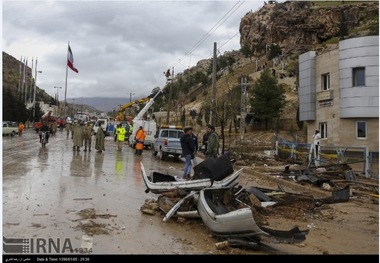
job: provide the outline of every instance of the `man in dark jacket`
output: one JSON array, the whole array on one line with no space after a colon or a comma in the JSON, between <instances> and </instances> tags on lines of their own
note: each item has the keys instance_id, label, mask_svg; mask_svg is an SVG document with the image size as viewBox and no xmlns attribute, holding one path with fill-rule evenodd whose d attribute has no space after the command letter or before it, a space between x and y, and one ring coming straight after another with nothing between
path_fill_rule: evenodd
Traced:
<instances>
[{"instance_id":1,"label":"man in dark jacket","mask_svg":"<svg viewBox=\"0 0 380 263\"><path fill-rule=\"evenodd\" d=\"M208 128L212 125L208 124L207 127L206 133L203 136L202 141L203 149L203 153L206 155L208 143L208 138L210 134L210 132Z\"/></svg>"},{"instance_id":2,"label":"man in dark jacket","mask_svg":"<svg viewBox=\"0 0 380 263\"><path fill-rule=\"evenodd\" d=\"M194 144L192 136L192 127L185 127L184 129L184 133L180 139L182 151L182 155L185 159L185 164L183 176L183 179L190 179L191 169L192 169L192 165L191 161L195 151L194 146Z\"/></svg>"},{"instance_id":3,"label":"man in dark jacket","mask_svg":"<svg viewBox=\"0 0 380 263\"><path fill-rule=\"evenodd\" d=\"M192 132L192 137L194 150L194 154L192 156L192 162L193 166L196 166L198 163L196 158L195 155L198 151L199 146L198 145L198 137L193 133Z\"/></svg>"}]
</instances>

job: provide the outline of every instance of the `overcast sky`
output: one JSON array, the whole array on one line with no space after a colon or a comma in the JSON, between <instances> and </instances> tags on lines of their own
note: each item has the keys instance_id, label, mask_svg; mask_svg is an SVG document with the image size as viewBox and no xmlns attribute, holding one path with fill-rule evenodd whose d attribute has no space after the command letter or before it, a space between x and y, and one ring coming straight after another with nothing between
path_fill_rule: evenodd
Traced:
<instances>
[{"instance_id":1,"label":"overcast sky","mask_svg":"<svg viewBox=\"0 0 380 263\"><path fill-rule=\"evenodd\" d=\"M3 18L2 45L3 51L19 60L28 57L28 66L38 58L37 70L42 70L37 75L37 85L53 97L58 91L53 87L63 87L58 90L60 100L64 100L66 77L67 51L69 42L74 58L74 65L80 73L68 69L66 98L83 97L125 97L129 102L130 92L134 93L131 99L138 99L149 95L154 87L165 87L166 79L163 72L173 68L175 75L194 65L201 59L212 58L214 41L220 53L240 49L239 25L242 17L251 10L256 11L263 5L263 1L132 1L128 0L110 1L30 1L3 1Z\"/></svg>"}]
</instances>

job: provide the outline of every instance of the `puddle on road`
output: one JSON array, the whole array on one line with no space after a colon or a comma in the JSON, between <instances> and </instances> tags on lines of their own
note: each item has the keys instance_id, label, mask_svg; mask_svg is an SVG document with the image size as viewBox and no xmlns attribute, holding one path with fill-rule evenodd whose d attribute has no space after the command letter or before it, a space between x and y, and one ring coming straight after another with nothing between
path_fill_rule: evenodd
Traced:
<instances>
[{"instance_id":1,"label":"puddle on road","mask_svg":"<svg viewBox=\"0 0 380 263\"><path fill-rule=\"evenodd\" d=\"M140 209L146 199L156 197L156 195L144 192L146 188L142 179L140 162L144 163L148 171L156 167L170 167L178 165L179 170L183 168L185 162L162 162L159 157L153 158L149 150L144 150L143 156L135 156L133 151L127 144L119 153L113 138L106 139L106 150L101 153L80 151L75 153L72 149L72 140L66 138L65 133L57 133L48 144L46 149L42 150L36 134L31 132L21 138L26 141L23 149L14 146L14 140L6 140L3 144L6 153L3 159L3 205L4 235L23 238L32 236L36 237L71 238L74 247L93 248L93 253L106 254L160 254L189 253L188 249L178 239L186 235L186 231L170 224L163 224L161 218L148 216L141 213Z\"/></svg>"}]
</instances>

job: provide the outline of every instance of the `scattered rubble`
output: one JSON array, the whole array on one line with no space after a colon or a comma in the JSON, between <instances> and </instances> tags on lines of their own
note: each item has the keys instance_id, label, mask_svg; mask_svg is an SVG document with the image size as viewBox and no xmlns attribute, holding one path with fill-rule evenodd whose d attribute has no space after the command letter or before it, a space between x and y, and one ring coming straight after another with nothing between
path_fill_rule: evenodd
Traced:
<instances>
[{"instance_id":1,"label":"scattered rubble","mask_svg":"<svg viewBox=\"0 0 380 263\"><path fill-rule=\"evenodd\" d=\"M108 214L97 214L95 209L91 208L87 208L87 209L80 210L80 211L76 213L81 217L79 219L71 220L75 222L79 221L78 225L74 228L77 230L81 230L87 234L88 236L99 235L108 235L113 230L106 227L110 225L108 224L102 223L98 223L93 220L99 218L104 219L108 219L112 217L116 217L116 215Z\"/></svg>"}]
</instances>

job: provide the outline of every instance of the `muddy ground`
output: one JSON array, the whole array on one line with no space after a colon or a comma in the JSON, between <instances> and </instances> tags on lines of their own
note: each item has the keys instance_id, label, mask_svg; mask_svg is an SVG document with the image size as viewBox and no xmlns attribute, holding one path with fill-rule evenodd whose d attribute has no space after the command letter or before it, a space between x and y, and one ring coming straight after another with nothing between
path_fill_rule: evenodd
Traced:
<instances>
[{"instance_id":1,"label":"muddy ground","mask_svg":"<svg viewBox=\"0 0 380 263\"><path fill-rule=\"evenodd\" d=\"M181 225L186 232L192 233L183 242L187 243L189 247L205 247L203 253L224 254L326 254L356 254L379 255L379 223L378 180L366 178L358 174L355 181L344 180L345 171L351 167L340 165L332 168L337 172L326 171L322 173L315 167L311 167L307 172L325 179L326 183L319 185L307 180L296 181L294 176L304 172L307 166L290 164L274 158L265 158L260 153L260 158L254 157L250 160L237 161L234 166L235 171L244 166L244 171L238 183L245 187L253 186L266 188L295 194L296 198L283 206L274 208L267 208L265 213L261 217L265 225L277 229L288 230L296 226L303 230L310 230L305 240L299 244L282 243L267 238L262 240L263 248L256 250L240 247L224 246L221 250L216 247L218 243L225 241L225 239L213 236L200 219L189 219L178 217L172 217L167 224ZM349 200L322 204L317 200L331 199L335 190L344 188L348 186L350 195ZM260 145L271 145L271 135L261 134ZM154 216L165 217L165 212L157 211ZM284 169L289 169L286 174Z\"/></svg>"},{"instance_id":2,"label":"muddy ground","mask_svg":"<svg viewBox=\"0 0 380 263\"><path fill-rule=\"evenodd\" d=\"M120 153L111 137L106 139L106 151L100 155L95 152L73 152L71 140L62 132L51 138L46 149L41 149L34 131L26 131L22 137L3 138L3 215L2 219L3 235L7 238L69 238L74 249L91 250L91 254L120 254L124 255L167 254L199 255L210 254L258 255L307 254L368 254L379 255L377 180L366 180L358 176L363 183L352 183L352 196L348 202L322 205L317 207L310 207L310 203L306 203L307 207L299 205L285 207L279 212L264 215L263 220L270 226L287 230L294 226L310 230L305 240L298 244L287 244L279 243L274 240L263 240L264 246L258 250L235 247L226 247L218 250L215 244L225 240L213 236L200 219L188 219L173 217L167 222L163 222L164 212L157 210L152 214L142 213L140 209L149 200L157 200L159 196L151 193L145 193L145 186L141 176L140 164L143 163L147 172L156 169L166 169L172 173L181 174L184 166L184 161L170 158L166 161L162 161L147 148L141 157L134 155L134 151L126 145ZM290 178L282 178L277 174L284 170L285 164L274 159L261 159L249 165L242 166L237 160L233 169L245 167L239 183L243 186L256 185L277 189L279 184L285 190L317 198L331 196L331 189L325 189L306 182L295 182ZM200 163L204 156L199 152L197 158ZM300 168L292 165L290 171ZM342 187L347 183L338 183Z\"/></svg>"},{"instance_id":3,"label":"muddy ground","mask_svg":"<svg viewBox=\"0 0 380 263\"><path fill-rule=\"evenodd\" d=\"M246 169L240 180L240 184L246 187L251 185L266 188L278 189L279 184L287 191L300 195L300 199L282 207L270 210L263 216L267 226L277 229L288 230L295 226L303 230L308 229L309 233L303 242L296 244L279 243L272 239L262 239L262 243L266 246L259 250L255 250L239 247L225 247L221 249L216 249L216 244L226 239L213 236L200 219L171 218L169 224L181 225L185 231L193 233L183 241L190 246L204 246L205 253L230 254L350 254L370 254L377 255L379 251L379 228L378 221L379 217L378 202L378 197L371 194L373 187L364 187L358 183L353 183L351 192L354 192L349 201L317 206L308 197L312 196L317 200L332 196L332 191L324 189L309 183L301 183L279 178L272 175L282 170L282 166L268 166L266 167L256 167L252 169ZM163 218L166 213L158 212L154 215Z\"/></svg>"}]
</instances>

